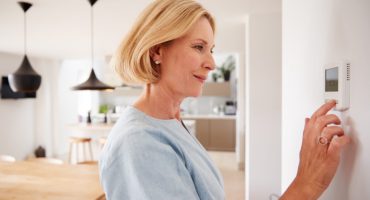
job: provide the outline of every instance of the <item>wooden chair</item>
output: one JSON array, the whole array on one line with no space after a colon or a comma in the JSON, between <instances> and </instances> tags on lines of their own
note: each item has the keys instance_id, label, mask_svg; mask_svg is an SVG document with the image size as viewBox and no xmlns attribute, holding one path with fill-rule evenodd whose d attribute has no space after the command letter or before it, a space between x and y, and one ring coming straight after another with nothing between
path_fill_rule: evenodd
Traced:
<instances>
[{"instance_id":1,"label":"wooden chair","mask_svg":"<svg viewBox=\"0 0 370 200\"><path fill-rule=\"evenodd\" d=\"M69 156L69 163L72 164L72 157L73 153L75 153L76 163L77 163L90 160L90 161L93 160L93 155L91 143L91 138L79 137L70 137ZM83 150L83 157L82 161L80 161L79 156L79 148L80 146ZM87 159L87 153L86 148L89 148L89 159ZM72 150L75 149L75 151Z\"/></svg>"},{"instance_id":2,"label":"wooden chair","mask_svg":"<svg viewBox=\"0 0 370 200\"><path fill-rule=\"evenodd\" d=\"M13 156L7 155L0 155L0 162L15 162L16 160Z\"/></svg>"},{"instance_id":3,"label":"wooden chair","mask_svg":"<svg viewBox=\"0 0 370 200\"><path fill-rule=\"evenodd\" d=\"M63 160L58 159L54 158L49 158L41 157L37 158L31 158L26 161L37 162L48 164L52 164L59 165L64 164Z\"/></svg>"}]
</instances>

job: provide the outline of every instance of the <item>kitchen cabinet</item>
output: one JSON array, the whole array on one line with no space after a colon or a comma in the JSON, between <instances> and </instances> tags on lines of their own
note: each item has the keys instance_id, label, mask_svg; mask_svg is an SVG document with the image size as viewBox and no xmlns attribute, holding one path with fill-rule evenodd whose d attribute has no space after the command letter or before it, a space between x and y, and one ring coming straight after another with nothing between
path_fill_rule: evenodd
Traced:
<instances>
[{"instance_id":1,"label":"kitchen cabinet","mask_svg":"<svg viewBox=\"0 0 370 200\"><path fill-rule=\"evenodd\" d=\"M196 132L196 137L201 144L207 149L209 145L209 137L210 139L209 132L209 120L207 119L200 119L196 120L196 129L195 134Z\"/></svg>"},{"instance_id":2,"label":"kitchen cabinet","mask_svg":"<svg viewBox=\"0 0 370 200\"><path fill-rule=\"evenodd\" d=\"M230 97L231 95L231 87L230 82L206 82L204 85L203 89L202 96L213 96L226 97Z\"/></svg>"},{"instance_id":3,"label":"kitchen cabinet","mask_svg":"<svg viewBox=\"0 0 370 200\"><path fill-rule=\"evenodd\" d=\"M196 119L196 136L199 141L207 150L226 151L235 151L236 137L236 126L235 119Z\"/></svg>"}]
</instances>

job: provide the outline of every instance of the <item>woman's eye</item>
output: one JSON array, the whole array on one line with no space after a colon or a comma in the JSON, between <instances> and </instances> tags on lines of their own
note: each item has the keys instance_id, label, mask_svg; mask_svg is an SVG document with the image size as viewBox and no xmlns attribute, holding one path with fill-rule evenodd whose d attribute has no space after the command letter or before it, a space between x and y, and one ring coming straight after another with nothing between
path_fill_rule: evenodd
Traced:
<instances>
[{"instance_id":1,"label":"woman's eye","mask_svg":"<svg viewBox=\"0 0 370 200\"><path fill-rule=\"evenodd\" d=\"M200 51L202 51L204 47L201 45L195 45L194 48Z\"/></svg>"}]
</instances>

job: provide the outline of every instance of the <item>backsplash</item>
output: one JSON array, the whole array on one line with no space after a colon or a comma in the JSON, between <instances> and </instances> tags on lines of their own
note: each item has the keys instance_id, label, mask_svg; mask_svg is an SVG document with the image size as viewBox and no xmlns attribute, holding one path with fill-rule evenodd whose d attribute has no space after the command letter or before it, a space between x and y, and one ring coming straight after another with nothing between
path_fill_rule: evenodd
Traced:
<instances>
[{"instance_id":1,"label":"backsplash","mask_svg":"<svg viewBox=\"0 0 370 200\"><path fill-rule=\"evenodd\" d=\"M233 99L226 97L199 97L197 98L187 98L182 102L181 107L183 114L217 114L215 108L221 106L221 107L225 105L225 102ZM116 110L119 112L123 108L134 103L138 96L117 96L113 93L101 93L99 96L99 104L102 105L106 104L112 109L117 106Z\"/></svg>"}]
</instances>

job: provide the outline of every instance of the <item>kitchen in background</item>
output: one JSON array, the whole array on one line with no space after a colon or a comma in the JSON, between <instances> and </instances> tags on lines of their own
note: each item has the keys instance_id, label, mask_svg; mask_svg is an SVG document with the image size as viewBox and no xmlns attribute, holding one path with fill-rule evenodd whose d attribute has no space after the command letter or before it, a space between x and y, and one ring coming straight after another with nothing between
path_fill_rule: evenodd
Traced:
<instances>
[{"instance_id":1,"label":"kitchen in background","mask_svg":"<svg viewBox=\"0 0 370 200\"><path fill-rule=\"evenodd\" d=\"M47 156L57 157L68 152L68 139L72 132L68 126L84 119L87 110L91 109L93 117L98 111L100 105L108 105L108 109L124 107L118 98L114 103L103 102L105 93L75 91L71 91L71 87L85 80L91 69L88 50L89 42L87 23L90 16L86 1L44 1L38 3L35 14L30 13L29 39L30 61L37 72L41 73L43 81L35 99L0 99L0 151L11 154L18 159L23 159L39 145L45 146ZM235 76L239 75L237 83L237 134L236 155L238 164L246 163L248 186L245 191L263 195L267 191L279 191L268 188L273 185L280 189L279 180L270 178L282 176L280 168L270 169L267 161L259 158L266 156L276 159L276 166L279 166L281 129L278 123L282 119L277 117L280 112L276 107L281 107L279 101L268 101L268 99L281 99L279 80L266 77L266 69L273 75L278 75L281 68L281 18L281 1L236 1L231 3L223 1L201 1L217 17L216 53L237 52L237 70L234 70ZM131 2L129 10L125 1L100 1L96 11L96 61L101 63L94 68L99 79L106 83L115 80L102 71L108 70L104 56L112 53L133 22L137 13L141 10L145 1ZM0 75L5 76L15 71L20 64L23 55L22 30L23 15L14 14L21 11L15 2L1 1L1 16ZM183 106L184 112L191 113L193 107L197 115L208 112L217 113L218 109L213 109L217 105L225 105L223 97L205 96L196 100L188 99ZM259 116L268 115L270 117L261 123ZM127 88L118 88L111 94L123 92ZM266 141L273 141L273 145L265 149ZM272 181L267 184L258 184L267 178ZM134 97L125 96L129 103ZM272 92L261 92L267 89Z\"/></svg>"},{"instance_id":2,"label":"kitchen in background","mask_svg":"<svg viewBox=\"0 0 370 200\"><path fill-rule=\"evenodd\" d=\"M217 54L214 56L217 68L209 74L203 90L202 96L197 98L188 98L184 100L181 106L181 116L190 132L198 139L207 150L228 151L235 151L236 142L237 84L237 69L239 65L238 53L226 53L224 54ZM68 124L89 124L89 128L96 127L101 130L101 125L106 124L109 128L115 123L126 106L131 105L139 96L143 88L139 86L129 86L122 84L112 68L108 65L110 57L107 57L105 61L97 62L96 67L97 74L102 74L101 78L105 83L117 86L114 91L107 92L103 91L76 91L78 104L77 107L78 112L74 122ZM78 72L77 80L83 80L87 73L84 68L76 68ZM82 61L70 61L64 64L71 65L77 65L84 66ZM107 135L110 129L105 129L101 135Z\"/></svg>"},{"instance_id":3,"label":"kitchen in background","mask_svg":"<svg viewBox=\"0 0 370 200\"><path fill-rule=\"evenodd\" d=\"M0 139L0 151L13 155L17 159L24 159L33 155L33 151L40 145L46 149L46 157L61 157L69 152L69 137L74 134L71 125L76 125L80 121L86 120L87 111L91 110L92 125L103 124L97 122L105 119L99 112L99 105L104 110L116 108L116 116L111 117L112 121L119 116L119 109L125 107L125 102L136 97L125 96L123 102L118 98L112 103L104 101L105 92L89 91L73 91L71 88L86 80L93 66L99 80L113 86L122 85L119 80L108 66L106 55L112 55L120 41L134 21L138 13L146 3L141 1L130 4L130 9L123 12L121 8L127 8L126 3L121 1L99 1L96 7L94 28L89 29L90 11L87 1L49 2L37 2L32 10L28 11L29 16L27 34L29 38L27 43L29 59L33 67L42 77L42 83L35 98L9 99L0 99ZM237 68L233 71L240 75L238 86L231 90L230 98L225 98L215 95L208 95L196 100L190 99L185 101L183 106L184 114L195 116L211 113L222 113L223 108L229 108L232 113L236 92L232 92L237 88L238 114L233 117L242 118L237 122L238 136L236 142L237 150L236 154L238 163L244 164L245 120L244 116L245 108L245 98L246 34L246 26L245 13L249 12L245 2L241 1L236 4L226 4L234 8L224 9L224 2L212 2L204 1L205 6L211 10L218 20L216 43L216 60L223 56L224 61L230 52L236 55ZM0 19L1 28L0 57L0 76L6 76L14 72L20 65L24 52L22 39L24 32L22 28L24 18L22 11L15 2L1 1L2 15ZM120 87L108 95L125 92L128 88ZM91 63L90 50L94 53L94 64ZM226 99L231 101L227 107L225 103ZM206 86L214 88L210 81ZM91 29L95 37L91 40ZM71 15L64 15L67 10ZM220 88L227 88L222 83Z\"/></svg>"}]
</instances>

